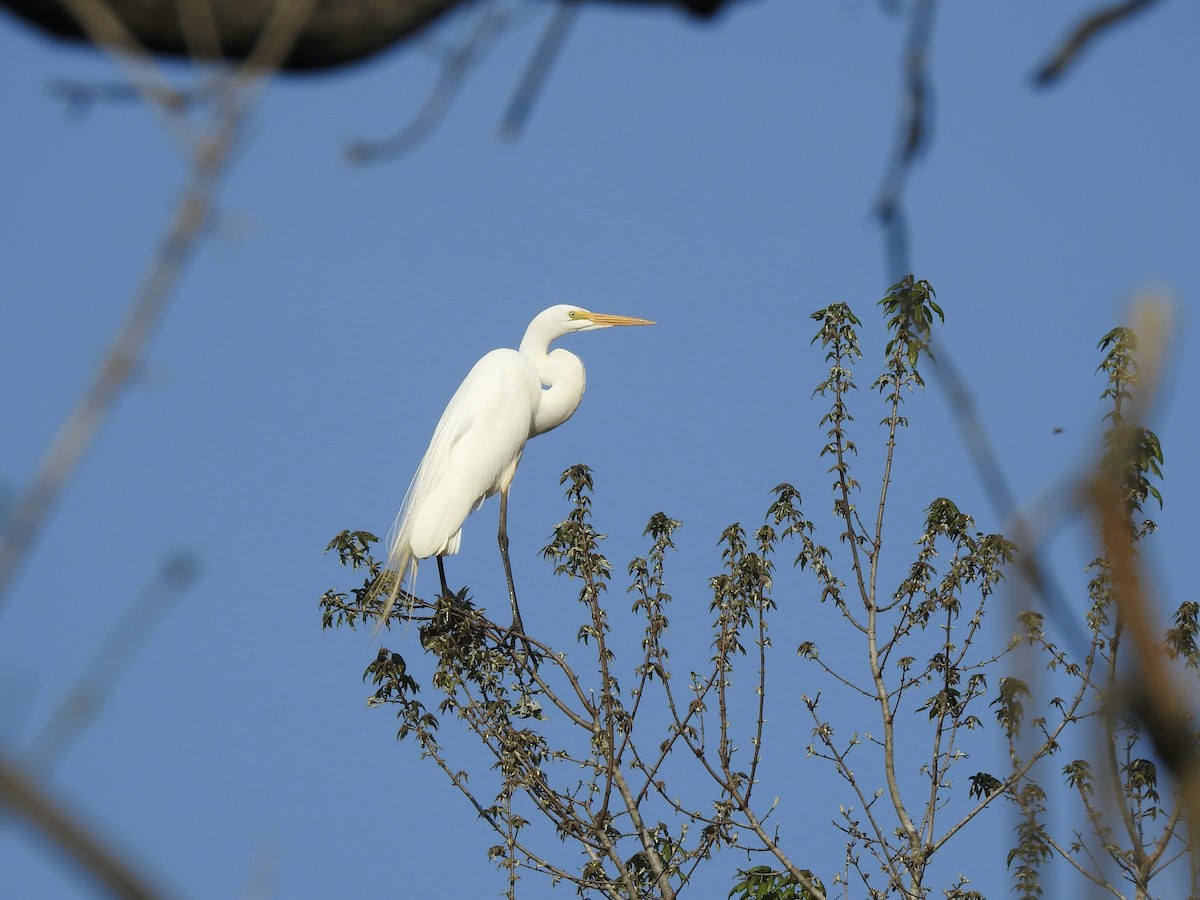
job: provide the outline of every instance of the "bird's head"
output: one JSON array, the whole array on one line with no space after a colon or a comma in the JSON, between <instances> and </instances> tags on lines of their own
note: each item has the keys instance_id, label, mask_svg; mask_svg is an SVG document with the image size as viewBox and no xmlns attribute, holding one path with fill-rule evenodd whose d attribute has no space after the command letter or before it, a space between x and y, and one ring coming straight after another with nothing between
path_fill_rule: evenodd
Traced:
<instances>
[{"instance_id":1,"label":"bird's head","mask_svg":"<svg viewBox=\"0 0 1200 900\"><path fill-rule=\"evenodd\" d=\"M563 336L577 332L623 325L650 325L655 323L650 320L619 315L596 313L571 305L563 304L548 308L534 318L528 327L519 350L527 355L544 356L550 343Z\"/></svg>"},{"instance_id":2,"label":"bird's head","mask_svg":"<svg viewBox=\"0 0 1200 900\"><path fill-rule=\"evenodd\" d=\"M538 326L557 336L576 332L616 326L645 325L656 324L651 320L627 316L593 312L579 307L566 304L561 304L546 309L536 317L530 325L531 329Z\"/></svg>"}]
</instances>

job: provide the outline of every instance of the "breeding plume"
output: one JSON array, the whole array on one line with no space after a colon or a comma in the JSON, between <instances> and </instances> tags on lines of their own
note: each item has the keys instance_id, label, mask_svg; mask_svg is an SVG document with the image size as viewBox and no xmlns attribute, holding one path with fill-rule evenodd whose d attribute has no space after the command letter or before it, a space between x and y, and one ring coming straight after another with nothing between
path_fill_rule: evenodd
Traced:
<instances>
[{"instance_id":1,"label":"breeding plume","mask_svg":"<svg viewBox=\"0 0 1200 900\"><path fill-rule=\"evenodd\" d=\"M549 350L550 343L566 334L615 326L655 324L647 319L596 313L568 305L557 305L543 311L530 322L518 350L496 349L483 356L469 372L444 411L408 491L394 527L387 566L393 576L380 624L386 622L404 583L415 582L418 559L437 557L443 592L448 592L441 558L459 551L462 524L492 494L500 494L498 539L513 612L512 632L524 634L509 562L506 522L508 492L527 439L551 430L568 420L580 404L585 386L585 369L579 358L564 349Z\"/></svg>"}]
</instances>

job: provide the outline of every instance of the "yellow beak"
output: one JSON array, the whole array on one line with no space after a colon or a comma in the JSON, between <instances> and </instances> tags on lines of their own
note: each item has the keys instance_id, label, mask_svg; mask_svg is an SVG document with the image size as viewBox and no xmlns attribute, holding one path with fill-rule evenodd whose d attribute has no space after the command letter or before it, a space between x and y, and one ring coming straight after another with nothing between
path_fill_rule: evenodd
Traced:
<instances>
[{"instance_id":1,"label":"yellow beak","mask_svg":"<svg viewBox=\"0 0 1200 900\"><path fill-rule=\"evenodd\" d=\"M592 313L588 312L587 316L592 322L598 325L617 326L651 325L656 324L654 321L646 319L612 314Z\"/></svg>"}]
</instances>

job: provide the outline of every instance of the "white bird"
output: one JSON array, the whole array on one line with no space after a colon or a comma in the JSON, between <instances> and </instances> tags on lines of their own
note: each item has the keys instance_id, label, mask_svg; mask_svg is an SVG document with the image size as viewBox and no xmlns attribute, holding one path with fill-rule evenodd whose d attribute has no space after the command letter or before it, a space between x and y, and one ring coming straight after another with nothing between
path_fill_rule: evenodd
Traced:
<instances>
[{"instance_id":1,"label":"white bird","mask_svg":"<svg viewBox=\"0 0 1200 900\"><path fill-rule=\"evenodd\" d=\"M508 492L527 439L556 428L570 418L582 400L586 373L580 358L561 348L549 351L550 342L571 333L615 326L652 325L652 320L596 313L570 305L555 305L538 314L529 325L518 350L496 349L486 354L472 368L445 409L407 493L393 529L386 570L377 583L376 592L381 594L388 575L391 580L380 624L386 623L405 582L415 583L418 560L436 556L443 592L448 593L441 557L459 552L463 522L491 496L500 493L498 538L513 612L512 632L524 634L509 562L506 523Z\"/></svg>"}]
</instances>

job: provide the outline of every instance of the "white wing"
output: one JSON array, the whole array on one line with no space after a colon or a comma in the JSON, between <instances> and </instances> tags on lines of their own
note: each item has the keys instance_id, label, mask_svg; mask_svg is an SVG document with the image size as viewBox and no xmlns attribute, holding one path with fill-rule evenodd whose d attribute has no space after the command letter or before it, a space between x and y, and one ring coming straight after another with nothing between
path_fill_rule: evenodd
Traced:
<instances>
[{"instance_id":1,"label":"white wing","mask_svg":"<svg viewBox=\"0 0 1200 900\"><path fill-rule=\"evenodd\" d=\"M502 349L487 353L470 371L446 407L407 494L395 527L393 549L407 550L413 558L457 553L462 524L470 513L510 481L528 436L542 386L529 363L517 351Z\"/></svg>"},{"instance_id":2,"label":"white wing","mask_svg":"<svg viewBox=\"0 0 1200 900\"><path fill-rule=\"evenodd\" d=\"M471 370L446 408L412 485L400 531L405 532L413 555L420 558L457 552L463 522L486 498L509 485L529 434L542 386L529 362L514 350L495 350L483 357Z\"/></svg>"},{"instance_id":3,"label":"white wing","mask_svg":"<svg viewBox=\"0 0 1200 900\"><path fill-rule=\"evenodd\" d=\"M514 349L497 349L482 357L467 375L445 409L409 489L389 537L390 547L386 568L395 574L381 622L386 621L404 583L415 581L418 559L458 552L463 522L487 498L510 484L531 429L542 386L531 364Z\"/></svg>"}]
</instances>

